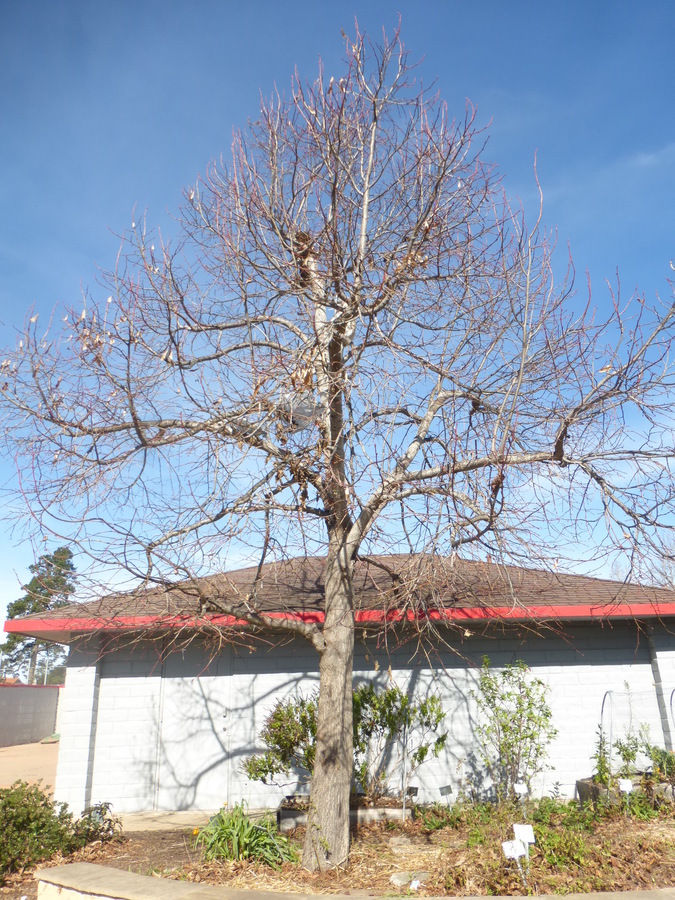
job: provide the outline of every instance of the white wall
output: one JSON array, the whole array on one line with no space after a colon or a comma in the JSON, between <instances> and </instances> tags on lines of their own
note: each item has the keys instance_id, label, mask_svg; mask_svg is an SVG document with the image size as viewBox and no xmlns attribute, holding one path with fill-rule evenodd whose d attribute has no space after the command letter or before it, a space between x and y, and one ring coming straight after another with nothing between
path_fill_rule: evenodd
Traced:
<instances>
[{"instance_id":1,"label":"white wall","mask_svg":"<svg viewBox=\"0 0 675 900\"><path fill-rule=\"evenodd\" d=\"M249 781L241 770L242 761L256 749L256 737L269 711L279 698L308 693L318 685L318 658L308 643L295 640L273 650L263 646L254 653L229 646L214 654L196 640L183 651L175 651L162 664L159 646L145 643L103 654L97 663L93 655L71 654L66 684L56 799L81 798L113 802L116 812L156 809L213 809L245 799L252 808L274 805L297 785L276 788ZM436 654L434 671L405 647L389 654L372 646L356 646L355 677L374 678L385 684L389 667L397 684L420 696L431 691L442 695L450 738L440 759L426 763L412 779L420 788L419 800L439 800L439 787L450 783L467 789L476 772L475 704L471 697L483 654L498 668L522 658L551 688L550 701L559 735L550 748L551 769L540 778L539 790L549 792L557 782L562 794L572 795L576 778L590 775L603 697L608 690L623 691L625 681L637 695L653 691L653 678L647 644L632 623L619 623L610 628L592 624L570 627L564 636L550 633L542 637L491 630L481 636L452 636L453 649ZM666 695L675 688L675 648L665 632L656 636ZM89 759L89 781L81 767ZM79 788L72 771L79 765ZM71 772L67 786L64 773Z\"/></svg>"},{"instance_id":2,"label":"white wall","mask_svg":"<svg viewBox=\"0 0 675 900\"><path fill-rule=\"evenodd\" d=\"M59 718L60 731L59 753L54 793L57 800L67 803L76 816L89 806L91 795L91 782L96 744L96 732L98 709L99 681L99 644L97 639L90 639L71 649L68 660L66 686L61 695Z\"/></svg>"}]
</instances>

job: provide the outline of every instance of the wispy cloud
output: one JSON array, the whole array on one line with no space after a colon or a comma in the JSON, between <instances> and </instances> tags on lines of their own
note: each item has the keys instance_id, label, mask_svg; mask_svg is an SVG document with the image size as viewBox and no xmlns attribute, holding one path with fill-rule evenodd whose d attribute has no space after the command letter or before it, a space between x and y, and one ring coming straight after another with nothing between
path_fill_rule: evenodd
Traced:
<instances>
[{"instance_id":1,"label":"wispy cloud","mask_svg":"<svg viewBox=\"0 0 675 900\"><path fill-rule=\"evenodd\" d=\"M627 157L624 164L631 168L644 169L668 169L675 166L675 142L671 142L656 150L652 151L643 151L635 153L631 156Z\"/></svg>"}]
</instances>

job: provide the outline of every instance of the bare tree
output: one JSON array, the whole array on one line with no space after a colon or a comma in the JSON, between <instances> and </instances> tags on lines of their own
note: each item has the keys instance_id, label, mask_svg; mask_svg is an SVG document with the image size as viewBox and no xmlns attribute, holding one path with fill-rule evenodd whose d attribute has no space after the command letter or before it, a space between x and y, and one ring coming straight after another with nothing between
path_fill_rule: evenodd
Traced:
<instances>
[{"instance_id":1,"label":"bare tree","mask_svg":"<svg viewBox=\"0 0 675 900\"><path fill-rule=\"evenodd\" d=\"M354 565L358 555L389 549L427 551L426 561L461 553L497 554L517 561L560 558L591 545L598 558L617 551L626 564L660 549L659 527L673 508L673 437L664 416L674 375L668 352L673 327L673 306L613 300L604 319L570 295L569 280L557 285L551 270L552 246L538 223L530 232L503 197L495 172L480 159L484 141L470 108L456 121L436 95L418 87L397 35L377 47L359 33L347 42L343 77L293 83L291 94L262 105L258 119L235 137L230 162L214 164L186 195L172 245L137 221L127 235L102 303L90 299L44 333L32 319L21 341L1 364L5 430L36 527L67 537L98 560L154 581L194 578L217 569L233 544L257 549L261 560L325 552L325 621L321 624L267 618L257 606L255 587L234 605L215 593L202 599L211 608L234 613L251 624L294 632L312 643L321 659L317 748L304 862L309 869L340 865L348 858L348 809L352 764L352 665L354 641ZM398 597L424 622L425 604L442 602L425 591L409 589Z\"/></svg>"}]
</instances>

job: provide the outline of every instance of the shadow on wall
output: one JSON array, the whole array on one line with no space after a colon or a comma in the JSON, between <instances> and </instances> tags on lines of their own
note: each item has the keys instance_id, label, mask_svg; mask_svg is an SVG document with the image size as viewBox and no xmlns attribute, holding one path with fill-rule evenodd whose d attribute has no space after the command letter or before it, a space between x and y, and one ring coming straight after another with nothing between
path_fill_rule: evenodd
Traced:
<instances>
[{"instance_id":1,"label":"shadow on wall","mask_svg":"<svg viewBox=\"0 0 675 900\"><path fill-rule=\"evenodd\" d=\"M280 698L297 695L309 683L306 675L300 674L270 683L264 676L253 676L232 691L227 679L201 675L165 683L161 721L154 725L158 736L156 765L145 774L146 788L154 798L154 808L162 810L216 809L245 799L252 808L277 804L284 794L301 790L301 780L280 787L268 786L249 781L242 768L244 760L258 750L256 738L269 711Z\"/></svg>"},{"instance_id":2,"label":"shadow on wall","mask_svg":"<svg viewBox=\"0 0 675 900\"><path fill-rule=\"evenodd\" d=\"M156 750L153 758L144 752L132 762L146 808L162 810L212 810L244 800L251 808L274 807L287 795L308 792L308 772L294 771L288 781L267 784L251 781L243 771L243 763L250 755L264 751L258 740L265 720L279 700L310 696L318 687L318 671L283 672L281 662L275 671L241 672L228 647L222 657L205 666L203 656L182 657L180 666L169 660L163 670L158 704L154 712L149 738ZM478 676L466 665L458 672L447 667L432 671L429 667L413 664L405 657L388 656L388 665L373 667L372 654L355 659L354 685L371 680L383 688L395 682L415 702L433 693L441 693L446 716L443 729L449 732L448 744L437 759L429 759L414 774L413 784L419 788L418 800L428 802L440 799L440 788L452 784L454 799L462 795L474 797L489 795L490 787L476 751L475 706L470 695ZM400 791L403 782L401 747L392 741L385 749L383 763L393 793Z\"/></svg>"},{"instance_id":3,"label":"shadow on wall","mask_svg":"<svg viewBox=\"0 0 675 900\"><path fill-rule=\"evenodd\" d=\"M285 794L306 790L303 772L283 786L249 781L242 769L243 760L260 750L259 735L265 719L279 699L310 695L318 684L318 657L302 641L250 654L225 646L215 659L195 640L186 650L173 652L160 667L154 654L135 648L134 659L102 659L99 718L106 718L108 732L97 737L98 773L93 800L126 797L127 809L210 810L245 799L251 807L275 806ZM620 688L627 678L637 692L653 683L647 653L636 649L634 626L629 623L608 631L588 626L544 638L503 632L466 638L457 652L444 648L431 659L412 657L404 650L391 651L368 644L357 647L354 668L355 682L375 679L384 686L392 680L412 698L422 698L431 692L440 693L446 715L444 727L449 733L447 744L438 759L426 762L413 777L422 802L441 800L440 788L452 785L453 795L484 796L490 791L478 750L476 710L471 691L476 689L482 656L487 654L496 668L521 659L551 686L550 698L559 735L551 749L551 762L556 766L542 782L544 791L557 780L573 788L575 779L588 774L603 696L609 688ZM397 748L390 746L386 762L390 770L395 769ZM106 690L106 680L118 680L115 690Z\"/></svg>"},{"instance_id":4,"label":"shadow on wall","mask_svg":"<svg viewBox=\"0 0 675 900\"><path fill-rule=\"evenodd\" d=\"M266 719L278 701L309 696L318 688L318 672L310 670L306 660L303 672L281 670L300 664L299 654L291 654L287 662L277 659L277 665L260 665L261 671L242 671L243 666L233 657L229 674L223 659L207 668L193 664L191 671L174 678L165 672L162 700L152 728L157 738L157 755L154 764L141 764L145 795L153 798L154 809L213 809L245 800L251 808L274 807L287 795L308 792L308 773L297 769L285 782L282 778L267 784L248 779L242 765L250 755L264 751L259 736ZM450 670L433 672L427 667L409 664L406 658L388 658L392 665L374 667L372 655L360 654L355 661L354 682L374 681L383 688L395 683L417 702L432 693L441 693L447 716L442 730L449 730L448 746L437 759L429 759L415 773L414 782L420 789L420 800L431 801L439 798L439 788L452 782L455 797L461 792L474 793L482 789L484 778L474 755L475 739L473 711L465 676L458 679ZM385 749L383 763L393 793L400 791L403 781L401 746L392 741Z\"/></svg>"}]
</instances>

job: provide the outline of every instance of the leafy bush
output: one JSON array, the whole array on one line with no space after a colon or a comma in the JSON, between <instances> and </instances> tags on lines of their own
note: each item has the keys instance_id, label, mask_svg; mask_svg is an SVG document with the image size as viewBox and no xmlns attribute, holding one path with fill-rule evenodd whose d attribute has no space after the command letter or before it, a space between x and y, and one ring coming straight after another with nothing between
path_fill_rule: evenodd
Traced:
<instances>
[{"instance_id":1,"label":"leafy bush","mask_svg":"<svg viewBox=\"0 0 675 900\"><path fill-rule=\"evenodd\" d=\"M666 782L675 783L675 753L667 750L651 743L648 725L642 723L636 731L631 725L622 738L613 741L612 748L599 726L596 750L592 757L595 762L593 781L608 787L615 787L618 778L631 778L639 771L646 770L642 780L651 791L655 784ZM612 754L610 750L615 751L621 761L615 774L611 770Z\"/></svg>"},{"instance_id":2,"label":"leafy bush","mask_svg":"<svg viewBox=\"0 0 675 900\"><path fill-rule=\"evenodd\" d=\"M649 727L645 724L641 724L636 734L632 727L626 733L623 739L617 739L613 746L622 761L617 776L624 778L629 778L636 773L638 756L642 754L650 756L651 744L649 738Z\"/></svg>"},{"instance_id":3,"label":"leafy bush","mask_svg":"<svg viewBox=\"0 0 675 900\"><path fill-rule=\"evenodd\" d=\"M458 828L462 821L462 809L460 804L449 806L440 802L436 802L428 806L417 806L415 809L415 818L420 821L422 830L429 833L446 828Z\"/></svg>"},{"instance_id":4,"label":"leafy bush","mask_svg":"<svg viewBox=\"0 0 675 900\"><path fill-rule=\"evenodd\" d=\"M598 822L617 812L616 808L601 798L594 803L589 803L581 805L574 800L566 800L551 798L543 798L533 804L529 813L532 823L546 827L559 828L570 830L593 832Z\"/></svg>"},{"instance_id":5,"label":"leafy bush","mask_svg":"<svg viewBox=\"0 0 675 900\"><path fill-rule=\"evenodd\" d=\"M437 756L445 745L447 733L438 733L445 716L439 696L433 694L416 704L396 684L382 690L371 683L359 685L353 692L354 770L356 779L368 797L377 797L386 792L386 768L392 743L397 742L405 749L407 776L430 755ZM266 719L259 738L267 748L265 753L246 759L243 769L250 778L266 782L280 776L288 778L292 771L308 777L313 769L316 735L317 693L310 697L279 701Z\"/></svg>"},{"instance_id":6,"label":"leafy bush","mask_svg":"<svg viewBox=\"0 0 675 900\"><path fill-rule=\"evenodd\" d=\"M623 796L622 801L622 806L626 814L636 819L644 821L658 817L660 813L658 801L651 790L637 790Z\"/></svg>"},{"instance_id":7,"label":"leafy bush","mask_svg":"<svg viewBox=\"0 0 675 900\"><path fill-rule=\"evenodd\" d=\"M547 702L548 687L540 679L532 677L528 666L521 661L497 671L491 670L489 657L484 657L479 679L478 692L471 692L477 702L481 720L476 729L481 745L482 759L491 778L499 801L515 797L514 786L521 779L529 786L531 779L544 768L548 745L557 733L551 722L552 712Z\"/></svg>"},{"instance_id":8,"label":"leafy bush","mask_svg":"<svg viewBox=\"0 0 675 900\"><path fill-rule=\"evenodd\" d=\"M8 873L19 871L36 864L59 852L65 855L95 840L108 840L121 830L120 821L111 814L109 804L100 804L94 807L79 820L75 821L65 805L54 803L39 783L30 785L18 780L10 788L0 789L0 885Z\"/></svg>"},{"instance_id":9,"label":"leafy bush","mask_svg":"<svg viewBox=\"0 0 675 900\"><path fill-rule=\"evenodd\" d=\"M657 781L669 781L672 783L675 779L675 753L653 745L649 745L648 751L652 764L652 769L654 776Z\"/></svg>"},{"instance_id":10,"label":"leafy bush","mask_svg":"<svg viewBox=\"0 0 675 900\"><path fill-rule=\"evenodd\" d=\"M72 849L73 819L64 804L55 805L39 784L30 785L17 780L10 788L0 789L0 884L7 873L15 872L44 860L57 851L68 853Z\"/></svg>"},{"instance_id":11,"label":"leafy bush","mask_svg":"<svg viewBox=\"0 0 675 900\"><path fill-rule=\"evenodd\" d=\"M355 776L367 796L377 797L386 792L386 762L391 744L398 741L406 755L406 778L431 755L437 757L447 741L447 732L438 733L445 716L439 696L431 694L417 704L395 684L383 690L371 683L366 683L356 688L353 692Z\"/></svg>"},{"instance_id":12,"label":"leafy bush","mask_svg":"<svg viewBox=\"0 0 675 900\"><path fill-rule=\"evenodd\" d=\"M484 832L500 824L505 828L509 827L512 820L512 807L505 805L496 805L490 802L466 802L459 800L451 806L438 802L428 805L419 805L415 807L415 818L421 822L422 831L431 832L447 828L459 829L463 827L469 829L471 834L476 834L480 831Z\"/></svg>"},{"instance_id":13,"label":"leafy bush","mask_svg":"<svg viewBox=\"0 0 675 900\"><path fill-rule=\"evenodd\" d=\"M571 865L584 866L590 852L591 852L583 832L569 828L555 829L534 825L537 850L542 853L547 863L551 866L558 869L564 869Z\"/></svg>"},{"instance_id":14,"label":"leafy bush","mask_svg":"<svg viewBox=\"0 0 675 900\"><path fill-rule=\"evenodd\" d=\"M287 838L277 832L276 825L269 815L257 822L251 821L244 804L237 804L231 810L223 809L197 832L195 844L202 847L205 860L241 860L248 859L264 863L278 870L282 863L295 860L296 855Z\"/></svg>"},{"instance_id":15,"label":"leafy bush","mask_svg":"<svg viewBox=\"0 0 675 900\"><path fill-rule=\"evenodd\" d=\"M597 733L598 735L595 753L591 757L595 763L593 781L606 787L609 787L612 779L611 770L610 750L609 743L600 726Z\"/></svg>"},{"instance_id":16,"label":"leafy bush","mask_svg":"<svg viewBox=\"0 0 675 900\"><path fill-rule=\"evenodd\" d=\"M286 775L292 770L310 773L313 768L315 751L317 702L318 694L314 693L310 698L297 698L277 703L265 721L260 737L267 750L264 754L250 757L244 762L244 770L249 778L266 783L281 774Z\"/></svg>"}]
</instances>

